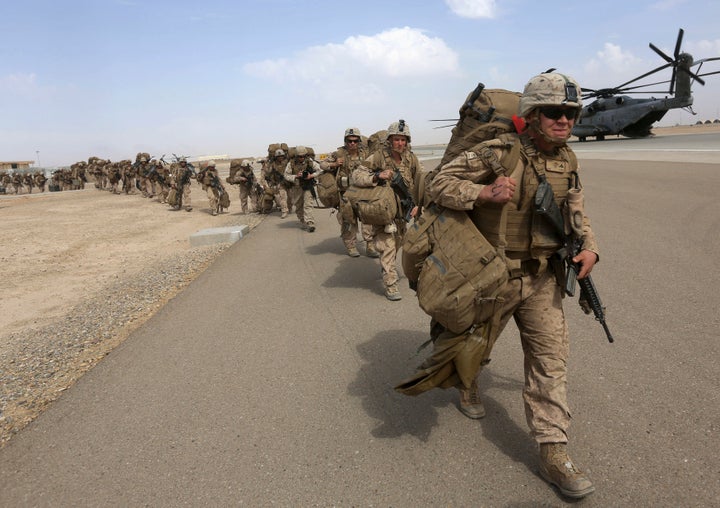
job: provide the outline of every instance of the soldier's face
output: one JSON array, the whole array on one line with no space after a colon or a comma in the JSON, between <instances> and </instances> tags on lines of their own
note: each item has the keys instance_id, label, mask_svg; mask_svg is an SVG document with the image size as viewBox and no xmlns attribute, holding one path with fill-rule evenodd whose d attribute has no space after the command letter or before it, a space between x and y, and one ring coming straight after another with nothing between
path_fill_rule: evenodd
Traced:
<instances>
[{"instance_id":1,"label":"soldier's face","mask_svg":"<svg viewBox=\"0 0 720 508\"><path fill-rule=\"evenodd\" d=\"M403 135L392 135L390 139L391 145L392 150L399 153L403 152L407 146L407 137Z\"/></svg>"}]
</instances>

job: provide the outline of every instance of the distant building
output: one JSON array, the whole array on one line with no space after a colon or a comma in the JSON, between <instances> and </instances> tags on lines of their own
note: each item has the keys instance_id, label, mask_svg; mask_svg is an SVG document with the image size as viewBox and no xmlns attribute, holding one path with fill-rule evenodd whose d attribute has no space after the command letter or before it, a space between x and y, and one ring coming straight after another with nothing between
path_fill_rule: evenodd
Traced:
<instances>
[{"instance_id":1,"label":"distant building","mask_svg":"<svg viewBox=\"0 0 720 508\"><path fill-rule=\"evenodd\" d=\"M21 170L21 171L30 169L30 165L34 164L34 161L0 161L0 170Z\"/></svg>"}]
</instances>

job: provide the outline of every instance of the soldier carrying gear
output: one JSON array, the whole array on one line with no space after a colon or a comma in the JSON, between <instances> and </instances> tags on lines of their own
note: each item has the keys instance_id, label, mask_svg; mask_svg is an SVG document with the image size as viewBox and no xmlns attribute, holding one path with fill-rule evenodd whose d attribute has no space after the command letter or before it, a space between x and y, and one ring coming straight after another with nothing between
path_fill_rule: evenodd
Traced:
<instances>
[{"instance_id":1,"label":"soldier carrying gear","mask_svg":"<svg viewBox=\"0 0 720 508\"><path fill-rule=\"evenodd\" d=\"M300 145L295 148L295 156L288 163L284 172L284 178L293 185L291 192L294 198L293 203L296 209L296 214L302 228L310 232L315 232L313 212L313 199L317 200L315 189L315 179L320 175L322 171L319 165L316 161L309 157L309 150L304 146Z\"/></svg>"},{"instance_id":2,"label":"soldier carrying gear","mask_svg":"<svg viewBox=\"0 0 720 508\"><path fill-rule=\"evenodd\" d=\"M367 212L371 208L375 211L391 210L392 217L374 217L369 213L365 213L362 206L355 203L360 220L372 224L375 249L379 252L386 298L391 301L401 300L398 284L399 277L396 265L397 252L402 242L406 229L406 216L412 215L418 210L413 205L406 210L402 210L399 194L393 181L402 181L405 189L414 189L414 179L420 176L422 169L421 163L409 148L411 136L409 127L403 119L390 124L387 130L385 145L370 155L362 164L355 168L352 174L353 185L346 193L352 202L352 193L356 196L383 190L383 188L393 188L388 192L383 192L381 206L368 207Z\"/></svg>"},{"instance_id":3,"label":"soldier carrying gear","mask_svg":"<svg viewBox=\"0 0 720 508\"><path fill-rule=\"evenodd\" d=\"M324 173L318 177L318 189L320 193L320 199L328 206L338 208L337 220L340 226L342 240L349 256L358 258L360 254L357 248L358 219L349 202L344 196L349 187L352 173L368 157L368 151L362 140L362 135L359 129L355 127L345 129L343 140L344 144L319 164ZM380 257L374 246L372 225L361 224L362 236L366 243L366 256L371 257ZM323 197L327 194L334 193L334 204L329 196Z\"/></svg>"},{"instance_id":4,"label":"soldier carrying gear","mask_svg":"<svg viewBox=\"0 0 720 508\"><path fill-rule=\"evenodd\" d=\"M261 207L260 200L265 192L262 186L258 183L253 170L251 161L247 159L240 161L239 168L235 174L232 183L239 184L239 191L242 213L245 214L249 211L259 211ZM248 203L248 199L252 203L249 207Z\"/></svg>"},{"instance_id":5,"label":"soldier carrying gear","mask_svg":"<svg viewBox=\"0 0 720 508\"><path fill-rule=\"evenodd\" d=\"M546 193L561 210L567 210L569 195L580 192L577 158L566 144L582 105L580 87L573 78L557 73L544 73L530 79L523 92L514 122L518 130L478 144L441 166L425 189L436 207L467 213L468 226L452 235L437 236L432 253L454 252L452 262L443 264L445 271L433 280L433 266L423 265L417 283L418 301L425 305L434 298L447 299L446 304L454 309L469 305L476 313L471 325L463 331L447 321L432 333L433 352L415 375L395 388L402 393L416 395L434 387L456 387L460 393L459 410L471 419L482 418L485 414L479 391L478 375L487 362L494 343L510 319L514 319L520 334L524 359L524 382L523 397L527 423L539 448L540 475L567 497L581 498L594 491L593 483L571 460L567 452L570 412L567 399L567 369L570 344L567 324L562 305L564 289L556 277L553 258L565 243L535 205L541 188L552 189ZM456 267L480 265L477 255L463 258L463 241L479 234L490 243L495 255L504 261L508 279L489 295L468 291L462 296L465 286L454 282L460 280ZM579 267L578 279L587 277L598 259L598 246L584 210L578 210L581 248L573 260Z\"/></svg>"}]
</instances>

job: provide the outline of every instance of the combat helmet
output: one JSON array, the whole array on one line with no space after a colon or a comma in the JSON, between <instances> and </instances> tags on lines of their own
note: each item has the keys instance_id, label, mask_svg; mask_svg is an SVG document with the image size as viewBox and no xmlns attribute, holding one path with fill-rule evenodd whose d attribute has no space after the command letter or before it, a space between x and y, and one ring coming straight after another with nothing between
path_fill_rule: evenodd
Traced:
<instances>
[{"instance_id":1,"label":"combat helmet","mask_svg":"<svg viewBox=\"0 0 720 508\"><path fill-rule=\"evenodd\" d=\"M361 133L359 129L354 127L350 127L352 128L348 128L345 130L344 139L346 139L350 136L356 136L361 139Z\"/></svg>"},{"instance_id":2,"label":"combat helmet","mask_svg":"<svg viewBox=\"0 0 720 508\"><path fill-rule=\"evenodd\" d=\"M283 149L277 148L274 153L274 157L285 157L286 155L285 151Z\"/></svg>"},{"instance_id":3,"label":"combat helmet","mask_svg":"<svg viewBox=\"0 0 720 508\"><path fill-rule=\"evenodd\" d=\"M296 157L304 157L308 155L308 151L306 147L301 145L298 145L295 150Z\"/></svg>"},{"instance_id":4,"label":"combat helmet","mask_svg":"<svg viewBox=\"0 0 720 508\"><path fill-rule=\"evenodd\" d=\"M558 73L544 73L531 78L525 87L519 103L518 115L525 118L535 108L546 106L567 106L577 108L578 115L582 107L581 89L578 83L571 77Z\"/></svg>"},{"instance_id":5,"label":"combat helmet","mask_svg":"<svg viewBox=\"0 0 720 508\"><path fill-rule=\"evenodd\" d=\"M252 167L251 161L246 159L241 162L241 167Z\"/></svg>"},{"instance_id":6,"label":"combat helmet","mask_svg":"<svg viewBox=\"0 0 720 508\"><path fill-rule=\"evenodd\" d=\"M212 167L216 167L216 162L213 160L209 160L207 163L206 167L208 168Z\"/></svg>"},{"instance_id":7,"label":"combat helmet","mask_svg":"<svg viewBox=\"0 0 720 508\"><path fill-rule=\"evenodd\" d=\"M411 135L409 127L403 119L401 119L397 122L391 123L387 130L387 135L386 140L389 140L392 135L401 135L406 136L408 144L411 142Z\"/></svg>"}]
</instances>

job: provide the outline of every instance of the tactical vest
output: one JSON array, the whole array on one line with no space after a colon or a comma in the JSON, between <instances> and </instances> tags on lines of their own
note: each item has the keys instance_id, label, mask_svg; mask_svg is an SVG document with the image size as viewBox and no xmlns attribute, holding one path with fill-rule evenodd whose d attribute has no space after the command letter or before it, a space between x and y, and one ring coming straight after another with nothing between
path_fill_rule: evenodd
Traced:
<instances>
[{"instance_id":1,"label":"tactical vest","mask_svg":"<svg viewBox=\"0 0 720 508\"><path fill-rule=\"evenodd\" d=\"M338 178L345 177L349 179L352 173L367 157L367 151L362 146L358 150L358 155L352 156L348 153L345 147L340 147L336 152L335 159L338 159L342 158L344 162L342 166L338 167L336 177Z\"/></svg>"},{"instance_id":2,"label":"tactical vest","mask_svg":"<svg viewBox=\"0 0 720 508\"><path fill-rule=\"evenodd\" d=\"M503 242L502 236L503 220L505 220L504 249L508 259L545 259L561 247L561 240L545 219L535 216L533 212L533 204L538 185L538 174L544 174L553 190L556 202L562 210L569 189L575 180L577 172L577 160L573 152L567 147L562 147L556 156L552 157L538 153L527 136L507 135L502 137L506 142L502 144L490 142L491 146L502 151L509 149L511 136L522 144L520 157L513 169L507 170L506 174L516 179L518 183L512 200L506 205L486 203L476 207L470 212L471 218L480 231L493 245L500 246Z\"/></svg>"}]
</instances>

